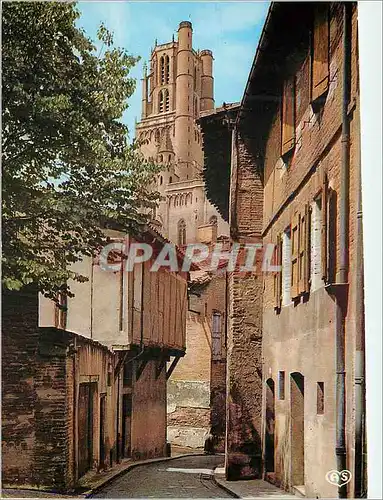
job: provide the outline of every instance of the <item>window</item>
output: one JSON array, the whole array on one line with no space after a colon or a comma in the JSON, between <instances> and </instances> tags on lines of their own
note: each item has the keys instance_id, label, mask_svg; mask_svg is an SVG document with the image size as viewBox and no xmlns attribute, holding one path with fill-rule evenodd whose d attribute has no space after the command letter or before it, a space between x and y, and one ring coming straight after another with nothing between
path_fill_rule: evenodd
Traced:
<instances>
[{"instance_id":1,"label":"window","mask_svg":"<svg viewBox=\"0 0 383 500\"><path fill-rule=\"evenodd\" d=\"M274 288L274 308L278 310L281 308L282 302L282 267L281 270L275 272L273 277L274 283L273 282ZM274 250L274 255L275 265L282 266L282 238L279 233L277 236L277 241Z\"/></svg>"},{"instance_id":2,"label":"window","mask_svg":"<svg viewBox=\"0 0 383 500\"><path fill-rule=\"evenodd\" d=\"M335 190L329 188L328 180L326 172L323 172L322 177L321 209L322 213L321 222L321 264L322 278L326 284L334 282L336 273L336 254L337 226L337 194Z\"/></svg>"},{"instance_id":3,"label":"window","mask_svg":"<svg viewBox=\"0 0 383 500\"><path fill-rule=\"evenodd\" d=\"M185 245L186 243L186 224L184 220L182 218L178 223L178 245L181 246Z\"/></svg>"},{"instance_id":4,"label":"window","mask_svg":"<svg viewBox=\"0 0 383 500\"><path fill-rule=\"evenodd\" d=\"M279 371L278 374L278 399L280 400L284 400L285 398L285 371Z\"/></svg>"},{"instance_id":5,"label":"window","mask_svg":"<svg viewBox=\"0 0 383 500\"><path fill-rule=\"evenodd\" d=\"M163 183L163 178L161 175L159 179L159 184L162 185Z\"/></svg>"},{"instance_id":6,"label":"window","mask_svg":"<svg viewBox=\"0 0 383 500\"><path fill-rule=\"evenodd\" d=\"M282 305L287 305L291 303L291 229L289 226L282 235L282 268L281 272L282 290Z\"/></svg>"},{"instance_id":7,"label":"window","mask_svg":"<svg viewBox=\"0 0 383 500\"><path fill-rule=\"evenodd\" d=\"M194 70L194 90L196 90L197 86L197 70L195 65Z\"/></svg>"},{"instance_id":8,"label":"window","mask_svg":"<svg viewBox=\"0 0 383 500\"><path fill-rule=\"evenodd\" d=\"M324 382L317 382L317 414L319 415L324 414Z\"/></svg>"},{"instance_id":9,"label":"window","mask_svg":"<svg viewBox=\"0 0 383 500\"><path fill-rule=\"evenodd\" d=\"M164 90L164 96L165 106L165 110L167 113L170 109L170 101L169 92L166 88L166 90Z\"/></svg>"},{"instance_id":10,"label":"window","mask_svg":"<svg viewBox=\"0 0 383 500\"><path fill-rule=\"evenodd\" d=\"M321 258L321 236L322 214L322 200L320 196L312 203L311 210L311 258L310 260L311 264L310 268L311 280L310 290L314 291L321 287L323 283L322 277Z\"/></svg>"},{"instance_id":11,"label":"window","mask_svg":"<svg viewBox=\"0 0 383 500\"><path fill-rule=\"evenodd\" d=\"M169 57L167 54L165 57L164 63L165 67L164 74L164 83L168 84L169 83L170 75L170 64Z\"/></svg>"},{"instance_id":12,"label":"window","mask_svg":"<svg viewBox=\"0 0 383 500\"><path fill-rule=\"evenodd\" d=\"M172 176L170 176L169 179L169 184L172 183Z\"/></svg>"},{"instance_id":13,"label":"window","mask_svg":"<svg viewBox=\"0 0 383 500\"><path fill-rule=\"evenodd\" d=\"M66 329L67 319L67 296L64 294L60 293L58 296L55 308L55 327L61 329Z\"/></svg>"},{"instance_id":14,"label":"window","mask_svg":"<svg viewBox=\"0 0 383 500\"><path fill-rule=\"evenodd\" d=\"M160 91L159 96L159 110L158 108L159 113L163 113L164 111L164 95L163 91Z\"/></svg>"},{"instance_id":15,"label":"window","mask_svg":"<svg viewBox=\"0 0 383 500\"><path fill-rule=\"evenodd\" d=\"M294 214L291 226L292 243L291 262L291 296L293 299L297 298L300 294L309 292L310 272L310 211L308 203L303 212Z\"/></svg>"},{"instance_id":16,"label":"window","mask_svg":"<svg viewBox=\"0 0 383 500\"><path fill-rule=\"evenodd\" d=\"M212 318L212 360L217 360L221 359L222 353L222 337L221 332L222 328L222 317L220 312L214 310Z\"/></svg>"},{"instance_id":17,"label":"window","mask_svg":"<svg viewBox=\"0 0 383 500\"><path fill-rule=\"evenodd\" d=\"M161 56L160 61L160 80L162 86L165 82L165 56Z\"/></svg>"},{"instance_id":18,"label":"window","mask_svg":"<svg viewBox=\"0 0 383 500\"><path fill-rule=\"evenodd\" d=\"M281 156L284 157L291 152L295 145L295 76L287 80L284 84L282 100L282 133Z\"/></svg>"},{"instance_id":19,"label":"window","mask_svg":"<svg viewBox=\"0 0 383 500\"><path fill-rule=\"evenodd\" d=\"M316 112L320 106L324 103L326 94L329 86L329 10L327 5L318 5L315 10L313 32L312 40L311 69L312 76L311 81L311 100L314 111Z\"/></svg>"},{"instance_id":20,"label":"window","mask_svg":"<svg viewBox=\"0 0 383 500\"><path fill-rule=\"evenodd\" d=\"M198 101L196 96L194 99L194 115L196 119L198 116Z\"/></svg>"},{"instance_id":21,"label":"window","mask_svg":"<svg viewBox=\"0 0 383 500\"><path fill-rule=\"evenodd\" d=\"M298 271L298 279L299 293L304 293L309 292L309 285L310 271L309 273L310 255L310 208L308 204L307 204L304 211L300 216L299 239Z\"/></svg>"}]
</instances>

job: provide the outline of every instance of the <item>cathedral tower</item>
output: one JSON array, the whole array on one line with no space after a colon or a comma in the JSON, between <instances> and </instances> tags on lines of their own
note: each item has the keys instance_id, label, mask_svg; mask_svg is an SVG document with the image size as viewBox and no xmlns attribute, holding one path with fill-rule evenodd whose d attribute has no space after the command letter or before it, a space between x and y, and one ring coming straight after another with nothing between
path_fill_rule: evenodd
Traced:
<instances>
[{"instance_id":1,"label":"cathedral tower","mask_svg":"<svg viewBox=\"0 0 383 500\"><path fill-rule=\"evenodd\" d=\"M227 225L206 198L202 176L203 164L203 157L201 131L196 121L201 112L214 108L213 77L213 55L210 50L196 51L193 47L193 37L192 24L188 21L184 21L179 24L177 40L162 44L155 43L150 56L149 73L145 65L142 82L142 113L141 120L136 126L136 135L144 155L153 159L164 166L158 177L158 189L163 198L159 205L154 222L159 230L167 237L178 244L200 241L202 232L205 240L209 231L205 228L212 223L215 227L211 234L227 234Z\"/></svg>"}]
</instances>

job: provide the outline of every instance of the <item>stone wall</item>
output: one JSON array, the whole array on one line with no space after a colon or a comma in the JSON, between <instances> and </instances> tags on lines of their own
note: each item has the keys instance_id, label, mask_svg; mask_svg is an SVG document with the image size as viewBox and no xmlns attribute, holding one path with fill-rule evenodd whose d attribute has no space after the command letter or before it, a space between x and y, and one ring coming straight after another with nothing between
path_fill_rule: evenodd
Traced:
<instances>
[{"instance_id":1,"label":"stone wall","mask_svg":"<svg viewBox=\"0 0 383 500\"><path fill-rule=\"evenodd\" d=\"M3 484L18 487L28 486L62 488L68 485L70 478L67 473L68 459L68 439L66 413L65 358L65 350L57 339L52 338L47 346L40 342L41 333L38 328L38 295L32 291L21 293L4 293L2 308L2 443L2 476Z\"/></svg>"}]
</instances>

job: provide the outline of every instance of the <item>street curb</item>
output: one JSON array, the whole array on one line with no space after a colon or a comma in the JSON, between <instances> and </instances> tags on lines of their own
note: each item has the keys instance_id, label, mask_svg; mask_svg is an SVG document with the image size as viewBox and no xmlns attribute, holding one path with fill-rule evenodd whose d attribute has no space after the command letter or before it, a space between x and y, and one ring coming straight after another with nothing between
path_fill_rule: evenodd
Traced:
<instances>
[{"instance_id":1,"label":"street curb","mask_svg":"<svg viewBox=\"0 0 383 500\"><path fill-rule=\"evenodd\" d=\"M222 484L220 480L216 477L216 475L213 470L213 480L216 485L234 498L243 498L225 485Z\"/></svg>"},{"instance_id":2,"label":"street curb","mask_svg":"<svg viewBox=\"0 0 383 500\"><path fill-rule=\"evenodd\" d=\"M113 475L105 479L104 481L93 488L86 491L78 495L79 498L90 498L100 490L119 477L133 469L140 466L147 465L153 463L161 462L165 462L181 458L184 458L196 456L205 456L205 453L189 453L170 457L163 457L134 462L127 464L125 468L118 471Z\"/></svg>"}]
</instances>

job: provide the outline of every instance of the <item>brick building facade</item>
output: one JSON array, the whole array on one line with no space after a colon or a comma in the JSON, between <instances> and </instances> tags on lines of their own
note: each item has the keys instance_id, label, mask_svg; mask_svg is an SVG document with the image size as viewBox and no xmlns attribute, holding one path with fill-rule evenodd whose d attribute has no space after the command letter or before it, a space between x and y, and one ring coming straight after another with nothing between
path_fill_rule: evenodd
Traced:
<instances>
[{"instance_id":1,"label":"brick building facade","mask_svg":"<svg viewBox=\"0 0 383 500\"><path fill-rule=\"evenodd\" d=\"M360 194L360 143L358 67L357 6L351 3L276 3L271 5L240 106L218 112L208 112L201 118L208 177L222 168L232 173L225 187L207 186L210 198L229 219L232 242L275 244L274 262L281 266L281 272L256 273L245 276L231 275L228 324L226 473L229 479L246 476L263 477L285 488L310 497L362 496L365 485L364 399L364 356L362 228ZM325 480L328 470L351 470L353 480L339 488ZM225 157L214 161L217 150L226 151Z\"/></svg>"}]
</instances>

